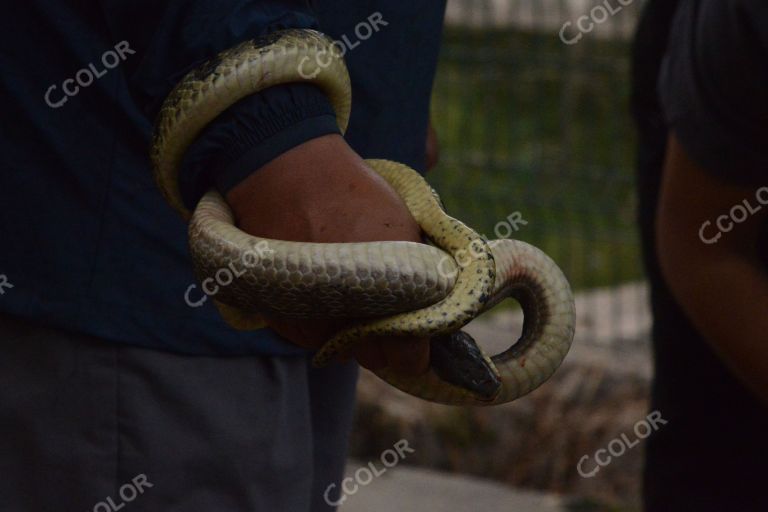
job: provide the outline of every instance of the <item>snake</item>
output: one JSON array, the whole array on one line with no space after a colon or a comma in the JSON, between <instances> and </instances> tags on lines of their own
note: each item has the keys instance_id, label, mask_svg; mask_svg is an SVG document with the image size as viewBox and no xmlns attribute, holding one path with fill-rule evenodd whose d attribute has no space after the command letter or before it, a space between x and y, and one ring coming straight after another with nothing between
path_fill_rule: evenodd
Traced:
<instances>
[{"instance_id":1,"label":"snake","mask_svg":"<svg viewBox=\"0 0 768 512\"><path fill-rule=\"evenodd\" d=\"M238 228L232 212L218 190L207 191L192 211L185 206L177 179L185 151L214 119L237 101L270 87L295 82L311 83L322 90L331 102L341 134L345 133L351 112L351 81L341 52L330 37L311 29L286 29L240 43L190 71L165 98L155 123L150 153L155 180L165 199L188 223L189 250L197 279L211 278L230 268L230 278L220 286L214 301L224 319L232 328L249 330L265 327L264 317L274 314L297 319L346 319L344 326L313 355L313 364L322 367L368 337L429 337L430 359L428 371L420 375L403 375L385 367L373 372L384 381L412 396L441 404L489 406L510 402L534 390L556 372L569 350L574 336L575 316L573 296L566 277L554 261L537 247L516 239L489 240L448 214L438 194L419 173L404 164L384 159L366 159L366 163L394 189L424 233L423 243L407 241L344 243L316 243L276 240L251 235ZM518 301L523 313L522 333L505 351L490 357L462 328L473 319L508 298Z\"/></svg>"}]
</instances>

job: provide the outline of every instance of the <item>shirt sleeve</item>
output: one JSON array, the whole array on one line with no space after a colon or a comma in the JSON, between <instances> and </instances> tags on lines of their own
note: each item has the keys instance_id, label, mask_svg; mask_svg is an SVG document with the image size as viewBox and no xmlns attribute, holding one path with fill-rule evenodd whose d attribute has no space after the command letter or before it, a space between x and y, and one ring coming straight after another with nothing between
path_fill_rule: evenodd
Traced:
<instances>
[{"instance_id":1,"label":"shirt sleeve","mask_svg":"<svg viewBox=\"0 0 768 512\"><path fill-rule=\"evenodd\" d=\"M768 175L768 50L768 4L762 0L681 0L675 19L659 83L659 92L667 123L693 160L703 168L733 183L745 185L763 184Z\"/></svg>"},{"instance_id":2,"label":"shirt sleeve","mask_svg":"<svg viewBox=\"0 0 768 512\"><path fill-rule=\"evenodd\" d=\"M188 149L182 162L179 177L180 192L186 205L191 211L203 194L214 187L224 194L263 165L291 148L318 136L339 132L335 114L325 94L313 85L297 83L274 87L246 98L234 105L211 123Z\"/></svg>"},{"instance_id":3,"label":"shirt sleeve","mask_svg":"<svg viewBox=\"0 0 768 512\"><path fill-rule=\"evenodd\" d=\"M125 39L145 51L126 67L132 94L142 107L150 120L154 121L165 98L186 73L219 53L244 41L287 28L317 28L317 21L306 0L195 0L161 3L151 15L122 0L101 0L109 28L117 39ZM186 152L179 174L179 186L186 206L191 209L206 191L216 186L223 194L261 166L289 149L318 136L338 132L332 105L320 89L312 85L295 83L277 86L245 98L228 109L207 126ZM153 30L147 30L145 25L151 18L156 20Z\"/></svg>"}]
</instances>

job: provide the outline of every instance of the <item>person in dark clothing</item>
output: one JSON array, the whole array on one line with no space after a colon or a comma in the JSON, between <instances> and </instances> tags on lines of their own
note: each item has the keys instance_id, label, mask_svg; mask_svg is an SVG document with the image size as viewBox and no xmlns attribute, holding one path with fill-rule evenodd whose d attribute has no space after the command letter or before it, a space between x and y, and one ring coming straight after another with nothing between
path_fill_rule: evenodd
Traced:
<instances>
[{"instance_id":1,"label":"person in dark clothing","mask_svg":"<svg viewBox=\"0 0 768 512\"><path fill-rule=\"evenodd\" d=\"M667 423L648 440L644 478L644 505L646 511L768 511L768 495L763 487L768 470L768 220L768 4L760 0L651 0L647 5L636 36L633 55L633 108L639 132L638 176L639 216L645 263L651 287L655 376L652 388L651 409L658 410Z\"/></svg>"},{"instance_id":2,"label":"person in dark clothing","mask_svg":"<svg viewBox=\"0 0 768 512\"><path fill-rule=\"evenodd\" d=\"M358 367L351 362L320 370L310 368L311 351L338 326L270 320L271 329L240 333L226 326L211 303L216 294L197 285L186 248L186 226L162 198L150 175L149 150L152 125L163 99L186 72L243 41L286 28L316 28L340 42L350 72L353 94L352 116L345 139L340 136L330 104L320 90L308 84L287 84L245 98L214 120L187 151L179 178L184 198L190 207L212 186L225 195L242 229L259 235L290 240L325 242L420 239L418 227L397 195L365 165L361 158L392 158L424 172L429 103L441 32L444 2L322 1L280 0L92 1L30 0L14 6L0 21L0 81L5 113L0 142L0 340L0 511L117 510L129 502L132 511L317 511L335 508L324 491L342 477ZM428 346L424 340L370 340L354 354L361 364L417 374L427 368Z\"/></svg>"}]
</instances>

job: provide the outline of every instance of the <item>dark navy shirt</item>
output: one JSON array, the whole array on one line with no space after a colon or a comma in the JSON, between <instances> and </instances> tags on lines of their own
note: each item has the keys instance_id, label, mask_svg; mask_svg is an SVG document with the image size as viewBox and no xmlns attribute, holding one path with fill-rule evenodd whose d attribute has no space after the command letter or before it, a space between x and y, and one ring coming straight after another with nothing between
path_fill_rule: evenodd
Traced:
<instances>
[{"instance_id":1,"label":"dark navy shirt","mask_svg":"<svg viewBox=\"0 0 768 512\"><path fill-rule=\"evenodd\" d=\"M160 2L145 0L30 0L15 5L0 21L0 85L4 111L0 144L0 311L117 342L198 354L303 353L267 329L247 333L237 332L226 326L192 275L184 222L163 200L153 181L148 154L153 121L164 98L186 71L242 41L283 28L316 28L341 41L352 80L353 106L347 140L364 158L389 158L422 169L430 95L441 31L444 2L429 0L405 2L350 0L308 2L294 1L195 0ZM336 132L332 109L320 91L309 84L276 87L240 101L208 127L186 154L181 180L185 201L191 205L212 185L225 190L280 153L318 135Z\"/></svg>"}]
</instances>

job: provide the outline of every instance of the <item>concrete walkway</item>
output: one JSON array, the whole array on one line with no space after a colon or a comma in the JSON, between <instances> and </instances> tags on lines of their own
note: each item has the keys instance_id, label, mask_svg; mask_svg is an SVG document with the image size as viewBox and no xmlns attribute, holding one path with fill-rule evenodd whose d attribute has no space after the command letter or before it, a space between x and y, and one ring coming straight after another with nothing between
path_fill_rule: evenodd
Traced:
<instances>
[{"instance_id":1,"label":"concrete walkway","mask_svg":"<svg viewBox=\"0 0 768 512\"><path fill-rule=\"evenodd\" d=\"M520 512L562 512L566 510L562 500L556 496L516 490L495 482L404 466L395 466L365 486L361 486L354 495L348 496L339 510L343 512L405 512L418 511L441 512L497 512L501 511ZM353 476L356 469L362 466L358 463L350 463L347 472L348 476Z\"/></svg>"}]
</instances>

